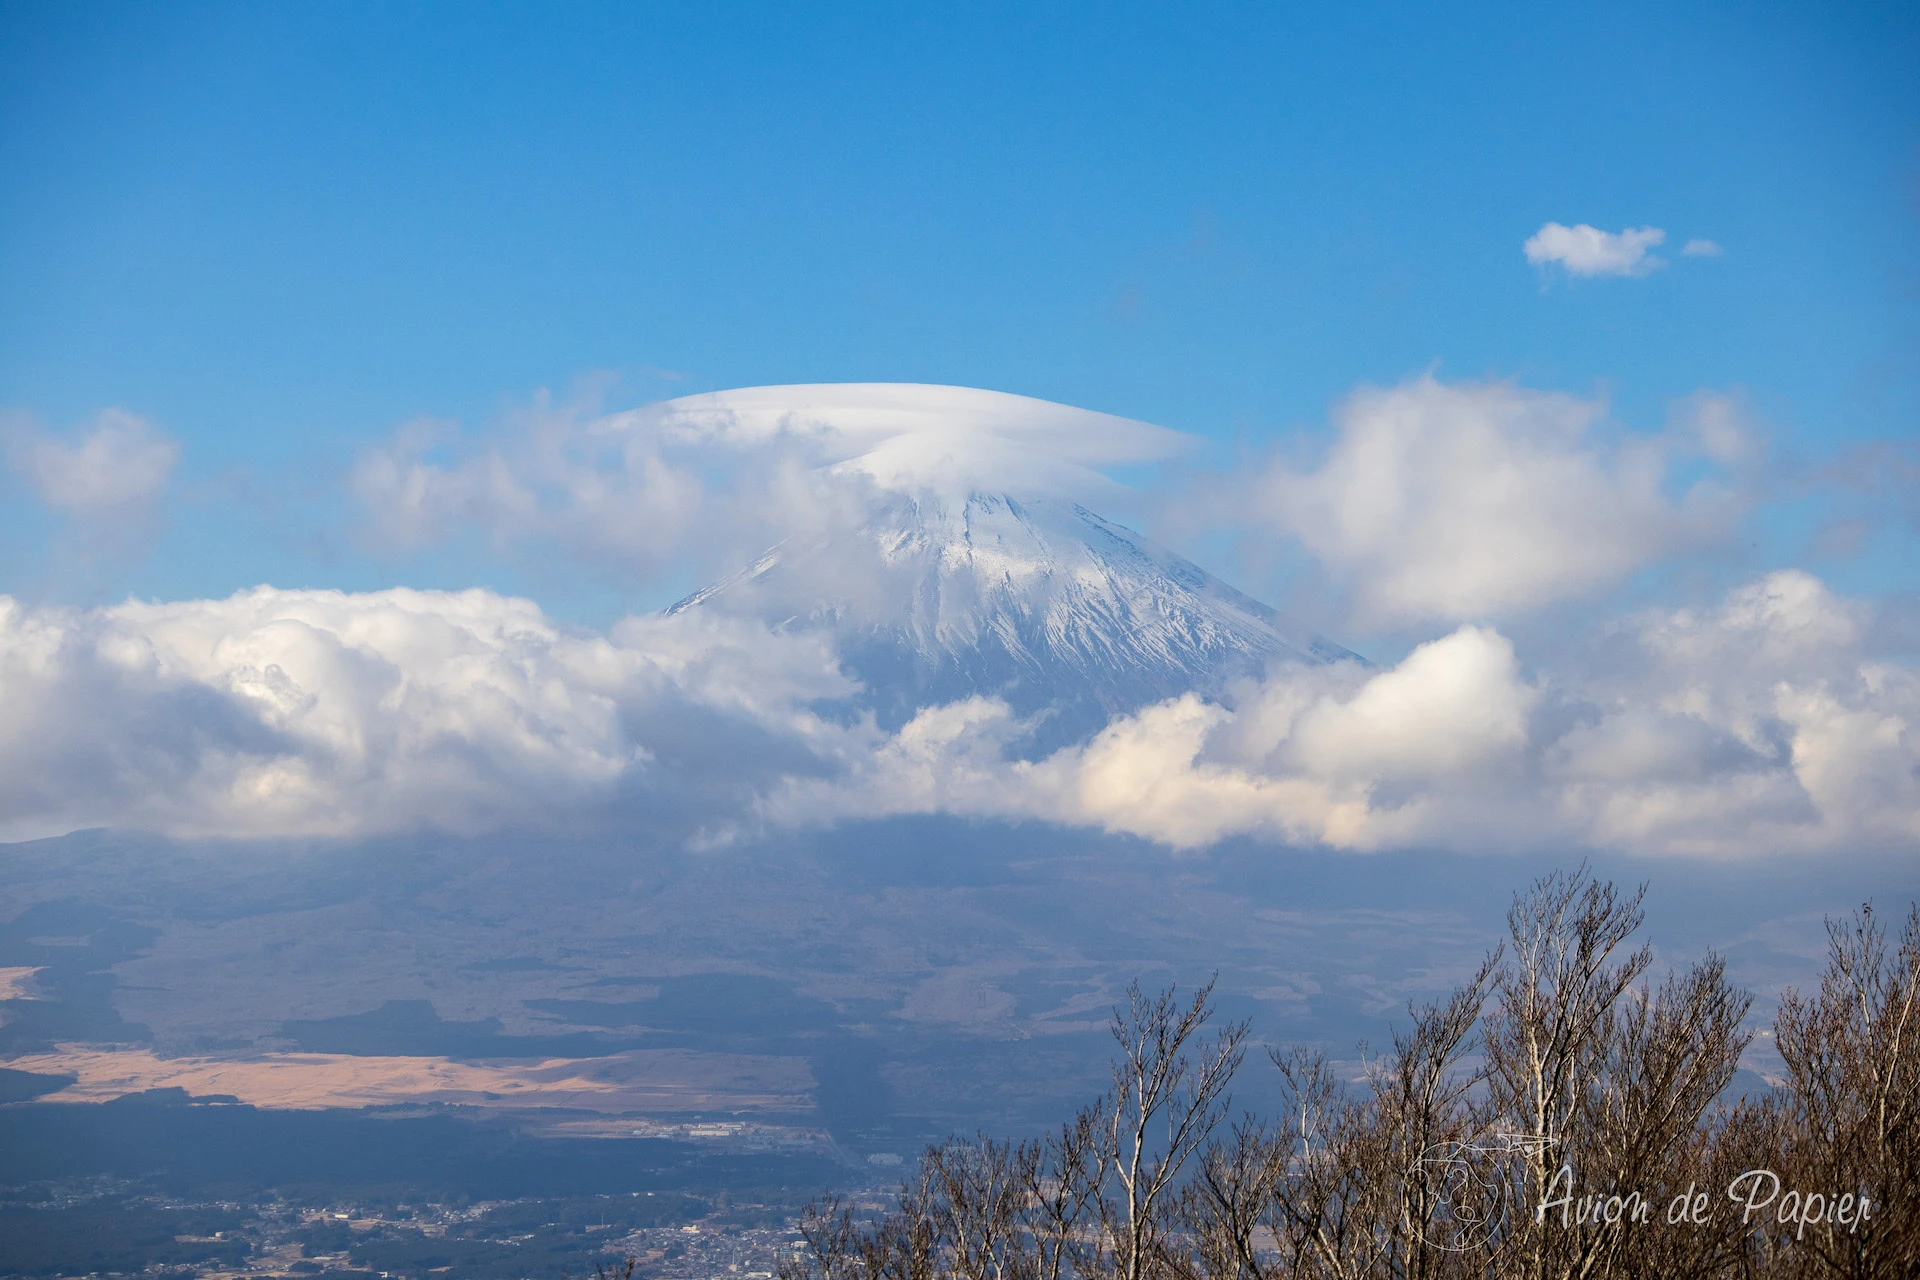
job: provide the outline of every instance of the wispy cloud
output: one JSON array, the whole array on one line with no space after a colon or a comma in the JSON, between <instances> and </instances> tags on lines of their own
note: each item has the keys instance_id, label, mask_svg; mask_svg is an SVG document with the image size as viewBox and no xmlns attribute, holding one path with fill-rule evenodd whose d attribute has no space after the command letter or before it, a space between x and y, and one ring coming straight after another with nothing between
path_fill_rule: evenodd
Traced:
<instances>
[{"instance_id":1,"label":"wispy cloud","mask_svg":"<svg viewBox=\"0 0 1920 1280\"><path fill-rule=\"evenodd\" d=\"M1523 249L1528 262L1541 267L1557 265L1573 276L1643 276L1663 265L1665 261L1649 251L1663 243L1667 233L1658 227L1629 228L1613 234L1583 223L1570 227L1551 221L1524 242Z\"/></svg>"},{"instance_id":2,"label":"wispy cloud","mask_svg":"<svg viewBox=\"0 0 1920 1280\"><path fill-rule=\"evenodd\" d=\"M6 443L10 465L33 486L43 502L83 518L110 516L144 508L164 489L181 454L178 443L141 417L119 409L107 409L70 438L49 434L24 424L12 430Z\"/></svg>"},{"instance_id":3,"label":"wispy cloud","mask_svg":"<svg viewBox=\"0 0 1920 1280\"><path fill-rule=\"evenodd\" d=\"M1688 239L1681 251L1685 256L1716 257L1722 256L1724 252L1723 247L1713 240L1701 238Z\"/></svg>"},{"instance_id":4,"label":"wispy cloud","mask_svg":"<svg viewBox=\"0 0 1920 1280\"><path fill-rule=\"evenodd\" d=\"M542 396L490 437L470 443L446 423L404 425L389 441L361 453L351 484L368 518L369 540L382 547L406 551L469 530L501 544L540 540L635 573L722 548L738 557L810 527L856 519L868 509L872 492L960 495L972 490L1101 497L1118 490L1100 469L1173 457L1191 448L1191 437L1151 424L1025 397L969 388L907 384L840 384L751 388L689 396L614 414L599 413L591 397L563 404Z\"/></svg>"}]
</instances>

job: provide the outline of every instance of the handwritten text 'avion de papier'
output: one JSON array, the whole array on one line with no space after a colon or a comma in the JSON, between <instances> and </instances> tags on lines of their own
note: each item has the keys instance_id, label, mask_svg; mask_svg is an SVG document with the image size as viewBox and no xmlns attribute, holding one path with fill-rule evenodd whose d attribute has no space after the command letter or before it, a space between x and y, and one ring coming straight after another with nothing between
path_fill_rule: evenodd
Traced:
<instances>
[{"instance_id":1,"label":"handwritten text 'avion de papier'","mask_svg":"<svg viewBox=\"0 0 1920 1280\"><path fill-rule=\"evenodd\" d=\"M1743 1225L1770 1211L1778 1224L1793 1224L1798 1239L1809 1225L1831 1224L1853 1233L1870 1217L1871 1203L1865 1194L1808 1192L1790 1188L1782 1194L1781 1178L1769 1169L1745 1171L1729 1182L1725 1196L1741 1210ZM1544 1223L1556 1212L1563 1227L1621 1222L1646 1224L1653 1222L1654 1202L1637 1190L1625 1194L1592 1193L1576 1196L1572 1166L1564 1164L1548 1185L1545 1198L1536 1210L1536 1222ZM1686 1191L1669 1200L1664 1217L1668 1224L1705 1224L1718 1206L1708 1192L1690 1183Z\"/></svg>"}]
</instances>

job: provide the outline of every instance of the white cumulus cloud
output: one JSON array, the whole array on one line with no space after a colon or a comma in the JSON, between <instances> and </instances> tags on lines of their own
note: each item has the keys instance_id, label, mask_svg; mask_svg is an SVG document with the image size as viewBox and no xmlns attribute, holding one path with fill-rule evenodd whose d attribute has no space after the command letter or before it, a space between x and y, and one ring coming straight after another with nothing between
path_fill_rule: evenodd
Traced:
<instances>
[{"instance_id":1,"label":"white cumulus cloud","mask_svg":"<svg viewBox=\"0 0 1920 1280\"><path fill-rule=\"evenodd\" d=\"M1259 835L1291 842L1367 849L1418 842L1448 828L1441 810L1474 815L1462 784L1496 775L1525 751L1527 716L1538 692L1520 676L1510 643L1493 631L1465 628L1416 650L1400 667L1376 673L1354 664L1290 668L1266 681L1243 685L1226 706L1188 695L1118 718L1092 740L1036 762L1003 759L1000 748L1018 729L1003 704L983 699L926 711L875 752L853 761L844 777L797 781L769 801L769 812L781 819L933 811L1009 819L1028 818L1103 828L1180 847L1199 847L1232 835ZM1388 801L1378 794L1383 785L1398 792Z\"/></svg>"},{"instance_id":2,"label":"white cumulus cloud","mask_svg":"<svg viewBox=\"0 0 1920 1280\"><path fill-rule=\"evenodd\" d=\"M0 596L0 838L108 824L192 835L362 835L389 831L634 823L696 841L759 828L929 812L1094 828L1188 849L1239 836L1345 849L1447 848L1471 852L1579 848L1719 857L1920 850L1920 667L1876 652L1871 612L1801 571L1782 571L1734 589L1707 608L1654 610L1615 622L1580 653L1525 655L1498 629L1466 624L1423 644L1394 666L1287 666L1233 685L1216 701L1189 694L1116 718L1093 737L1034 760L1017 754L1026 725L990 697L925 708L891 735L865 717L830 714L856 692L825 642L736 619L694 616L630 618L601 633L560 627L530 602L483 592L249 590L225 599L80 610L32 609Z\"/></svg>"},{"instance_id":3,"label":"white cumulus cloud","mask_svg":"<svg viewBox=\"0 0 1920 1280\"><path fill-rule=\"evenodd\" d=\"M1605 402L1498 382L1444 383L1427 375L1396 387L1357 391L1335 414L1337 436L1319 467L1302 470L1282 462L1200 493L1200 505L1211 519L1297 539L1355 591L1357 611L1364 623L1483 618L1515 613L1610 587L1641 566L1721 537L1744 507L1731 473L1756 453L1754 436L1733 401L1708 395L1688 403L1671 431L1656 436L1607 433ZM1719 465L1676 493L1672 480L1676 462L1701 457Z\"/></svg>"},{"instance_id":4,"label":"white cumulus cloud","mask_svg":"<svg viewBox=\"0 0 1920 1280\"><path fill-rule=\"evenodd\" d=\"M1920 849L1920 670L1867 655L1861 606L1841 600L1808 574L1784 570L1730 592L1712 610L1651 612L1615 626L1605 662L1573 663L1562 673L1528 675L1506 636L1470 625L1420 647L1392 669L1290 667L1240 686L1220 704L1188 695L1116 720L1092 740L1036 762L1004 757L1017 728L1003 704L981 699L926 711L878 748L848 761L842 775L791 781L767 801L767 812L786 822L926 811L1085 825L1187 848L1242 834L1354 850L1437 846L1471 852L1579 848L1718 857Z\"/></svg>"},{"instance_id":5,"label":"white cumulus cloud","mask_svg":"<svg viewBox=\"0 0 1920 1280\"><path fill-rule=\"evenodd\" d=\"M1649 251L1665 241L1665 231L1655 227L1629 228L1613 234L1583 223L1571 227L1549 221L1522 244L1527 261L1539 267L1557 265L1573 276L1643 276L1656 269L1665 261Z\"/></svg>"},{"instance_id":6,"label":"white cumulus cloud","mask_svg":"<svg viewBox=\"0 0 1920 1280\"><path fill-rule=\"evenodd\" d=\"M728 795L766 771L806 771L809 735L828 732L803 705L850 689L818 641L775 635L748 622L701 618L633 618L602 635L557 627L533 603L480 591L283 591L263 587L224 599L83 610L32 609L0 596L0 829L14 837L96 825L124 825L193 835L353 834L424 827L478 829L513 823L587 820L655 777L678 804L705 786Z\"/></svg>"}]
</instances>

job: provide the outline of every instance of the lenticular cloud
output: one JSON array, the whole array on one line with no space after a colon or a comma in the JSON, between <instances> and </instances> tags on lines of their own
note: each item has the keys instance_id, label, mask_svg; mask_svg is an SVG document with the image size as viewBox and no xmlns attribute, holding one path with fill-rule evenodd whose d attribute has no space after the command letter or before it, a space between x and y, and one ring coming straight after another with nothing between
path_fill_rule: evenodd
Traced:
<instances>
[{"instance_id":1,"label":"lenticular cloud","mask_svg":"<svg viewBox=\"0 0 1920 1280\"><path fill-rule=\"evenodd\" d=\"M972 491L1016 491L1026 496L1111 492L1115 487L1096 468L1162 460L1187 452L1194 441L1184 434L1143 422L1003 392L940 385L875 383L778 386L741 389L685 397L635 412L633 426L656 425L665 432L747 448L783 441L806 444L823 463L869 477L886 491L910 494L929 491L963 499Z\"/></svg>"}]
</instances>

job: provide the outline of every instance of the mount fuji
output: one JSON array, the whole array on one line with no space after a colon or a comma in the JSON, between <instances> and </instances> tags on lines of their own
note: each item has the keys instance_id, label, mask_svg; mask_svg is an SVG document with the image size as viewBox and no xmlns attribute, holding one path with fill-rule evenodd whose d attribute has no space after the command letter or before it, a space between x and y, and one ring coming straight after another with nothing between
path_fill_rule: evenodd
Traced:
<instances>
[{"instance_id":1,"label":"mount fuji","mask_svg":"<svg viewBox=\"0 0 1920 1280\"><path fill-rule=\"evenodd\" d=\"M1280 660L1311 664L1362 659L1338 645L1290 626L1280 614L1162 546L1068 499L973 491L962 497L890 494L867 519L834 535L773 546L741 571L680 601L667 611L716 610L758 617L781 630L824 631L867 692L860 704L893 729L919 709L977 694L1003 698L1018 715L1035 718L1034 746L1044 750L1095 732L1114 715L1193 690L1205 692Z\"/></svg>"}]
</instances>

